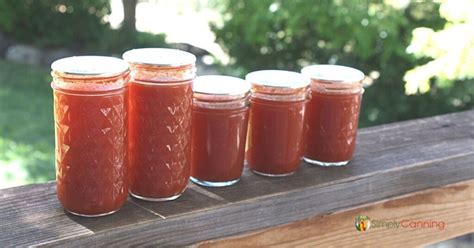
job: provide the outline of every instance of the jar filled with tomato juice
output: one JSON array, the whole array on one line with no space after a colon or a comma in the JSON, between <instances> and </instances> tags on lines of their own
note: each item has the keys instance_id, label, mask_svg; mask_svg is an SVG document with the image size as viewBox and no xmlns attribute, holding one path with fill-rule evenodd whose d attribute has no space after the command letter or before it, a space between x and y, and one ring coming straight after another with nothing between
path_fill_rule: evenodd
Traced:
<instances>
[{"instance_id":1,"label":"jar filled with tomato juice","mask_svg":"<svg viewBox=\"0 0 474 248\"><path fill-rule=\"evenodd\" d=\"M191 129L192 107L192 83L195 76L195 65L196 57L190 53L174 49L154 48L145 48L126 51L122 57L130 64L132 78L129 88L129 146L131 177L131 184L130 191L131 195L137 198L150 201L161 201L174 200L182 194L187 186L190 177L191 163Z\"/></svg>"},{"instance_id":2,"label":"jar filled with tomato juice","mask_svg":"<svg viewBox=\"0 0 474 248\"><path fill-rule=\"evenodd\" d=\"M304 115L310 81L299 73L287 71L275 70L265 70L253 72L246 75L246 80L252 84L251 95L251 107L250 111L249 124L247 160L249 168L255 173L266 176L285 176L294 173L297 169L300 163L304 146L303 137L304 119Z\"/></svg>"},{"instance_id":3,"label":"jar filled with tomato juice","mask_svg":"<svg viewBox=\"0 0 474 248\"><path fill-rule=\"evenodd\" d=\"M127 104L126 97L127 91L126 86L129 79L129 68L127 63L117 58L97 56L81 56L65 58L55 61L52 65L52 85L54 97L55 143L57 191L58 199L66 211L76 215L90 217L107 215L116 211L123 205L127 198L129 186L127 164L127 125L126 112Z\"/></svg>"},{"instance_id":4,"label":"jar filled with tomato juice","mask_svg":"<svg viewBox=\"0 0 474 248\"><path fill-rule=\"evenodd\" d=\"M239 78L224 76L211 75L196 77L193 88L194 92L193 103L192 134L192 160L191 181L203 186L215 187L228 186L236 183L241 177L244 164L245 148L245 143L247 132L248 115L249 109L248 102L250 91L250 84L244 80Z\"/></svg>"},{"instance_id":5,"label":"jar filled with tomato juice","mask_svg":"<svg viewBox=\"0 0 474 248\"><path fill-rule=\"evenodd\" d=\"M312 65L302 69L302 74L311 79L311 99L307 106L305 123L306 135L306 147L304 155L304 160L309 163L324 166L339 166L346 165L352 158L355 149L356 139L360 108L363 94L362 81L365 77L363 73L356 69L348 67L335 65Z\"/></svg>"}]
</instances>

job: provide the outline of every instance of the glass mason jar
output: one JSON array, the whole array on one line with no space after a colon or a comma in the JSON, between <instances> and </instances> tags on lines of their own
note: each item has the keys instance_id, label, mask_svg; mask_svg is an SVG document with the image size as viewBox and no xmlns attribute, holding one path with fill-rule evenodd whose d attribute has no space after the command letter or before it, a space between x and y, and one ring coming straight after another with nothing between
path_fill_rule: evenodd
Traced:
<instances>
[{"instance_id":1,"label":"glass mason jar","mask_svg":"<svg viewBox=\"0 0 474 248\"><path fill-rule=\"evenodd\" d=\"M214 187L228 186L238 182L242 174L244 164L245 148L245 142L247 133L248 113L249 111L248 100L250 92L250 84L243 79L226 76L215 76L201 76L196 78L193 88L194 92L193 105L192 132L192 152L191 181L200 185Z\"/></svg>"},{"instance_id":2,"label":"glass mason jar","mask_svg":"<svg viewBox=\"0 0 474 248\"><path fill-rule=\"evenodd\" d=\"M247 156L248 167L255 173L266 176L285 176L294 173L297 169L300 163L304 146L303 139L304 117L305 107L307 100L309 84L309 80L300 74L295 72L275 70L266 70L262 71L258 71L247 74L246 80L250 82L252 86L251 92L251 105L249 121L248 147Z\"/></svg>"},{"instance_id":3,"label":"glass mason jar","mask_svg":"<svg viewBox=\"0 0 474 248\"><path fill-rule=\"evenodd\" d=\"M306 129L306 147L304 155L304 160L309 163L324 166L339 166L346 165L352 158L355 148L357 130L361 103L364 90L362 87L362 81L365 77L363 73L356 69L348 67L335 65L312 65L302 69L302 74L311 78L311 99L307 106L305 123Z\"/></svg>"},{"instance_id":4,"label":"glass mason jar","mask_svg":"<svg viewBox=\"0 0 474 248\"><path fill-rule=\"evenodd\" d=\"M192 83L195 76L195 65L196 57L190 53L174 49L154 48L146 48L126 51L122 57L130 64L132 78L129 88L129 146L131 177L131 184L130 191L131 195L137 198L150 201L165 201L177 199L184 191L189 181L191 161L191 129L192 107Z\"/></svg>"},{"instance_id":5,"label":"glass mason jar","mask_svg":"<svg viewBox=\"0 0 474 248\"><path fill-rule=\"evenodd\" d=\"M76 215L91 217L107 215L116 211L123 205L127 198L129 185L127 167L126 132L127 128L126 111L126 86L129 79L128 64L122 60L110 57L94 56L67 57L56 61L51 65L53 81L51 85L53 89L54 99L55 141L57 193L60 202L66 211Z\"/></svg>"}]
</instances>

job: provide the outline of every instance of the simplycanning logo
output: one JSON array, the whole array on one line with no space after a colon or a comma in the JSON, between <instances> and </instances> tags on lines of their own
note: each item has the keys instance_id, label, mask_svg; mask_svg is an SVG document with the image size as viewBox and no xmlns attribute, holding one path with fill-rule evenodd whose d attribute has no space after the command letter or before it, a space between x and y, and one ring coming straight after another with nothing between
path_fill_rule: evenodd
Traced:
<instances>
[{"instance_id":1,"label":"simplycanning logo","mask_svg":"<svg viewBox=\"0 0 474 248\"><path fill-rule=\"evenodd\" d=\"M445 221L437 220L418 220L406 219L399 221L393 220L387 221L389 220L381 220L371 219L367 216L363 215L360 215L355 218L355 224L356 230L361 232L365 232L371 228L373 229L376 228L397 229L401 228L416 229L433 229L437 230L442 231L447 227Z\"/></svg>"},{"instance_id":2,"label":"simplycanning logo","mask_svg":"<svg viewBox=\"0 0 474 248\"><path fill-rule=\"evenodd\" d=\"M368 216L360 215L355 218L355 226L358 231L364 232L368 230L370 228L371 224L370 218Z\"/></svg>"}]
</instances>

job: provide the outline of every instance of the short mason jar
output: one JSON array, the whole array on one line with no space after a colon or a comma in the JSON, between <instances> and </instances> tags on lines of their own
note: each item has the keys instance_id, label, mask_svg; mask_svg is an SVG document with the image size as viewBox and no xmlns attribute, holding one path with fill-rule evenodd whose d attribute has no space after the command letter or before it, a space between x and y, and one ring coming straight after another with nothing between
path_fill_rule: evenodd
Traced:
<instances>
[{"instance_id":1,"label":"short mason jar","mask_svg":"<svg viewBox=\"0 0 474 248\"><path fill-rule=\"evenodd\" d=\"M192 135L192 152L191 181L199 185L213 187L229 186L238 182L242 174L244 163L249 106L250 84L244 80L239 78L226 76L209 75L197 77L194 83L193 89L194 93L193 102Z\"/></svg>"},{"instance_id":2,"label":"short mason jar","mask_svg":"<svg viewBox=\"0 0 474 248\"><path fill-rule=\"evenodd\" d=\"M129 146L131 177L131 184L130 191L131 195L142 200L155 201L165 201L177 199L185 190L189 181L191 164L191 129L192 107L192 83L195 76L195 65L196 57L190 53L174 49L154 48L133 49L124 53L123 57L130 65L132 79L129 88Z\"/></svg>"},{"instance_id":3,"label":"short mason jar","mask_svg":"<svg viewBox=\"0 0 474 248\"><path fill-rule=\"evenodd\" d=\"M126 105L127 83L129 79L129 68L127 63L117 58L98 56L80 56L60 59L52 63L52 84L54 99L55 141L57 191L58 199L66 211L79 216L93 217L107 215L116 211L123 205L127 198L129 186L127 164L127 132Z\"/></svg>"},{"instance_id":4,"label":"short mason jar","mask_svg":"<svg viewBox=\"0 0 474 248\"><path fill-rule=\"evenodd\" d=\"M251 95L251 105L249 123L247 162L250 169L257 174L267 176L286 176L294 173L297 169L300 163L304 146L303 134L304 126L304 115L308 94L308 90L310 81L299 73L279 70L265 70L253 72L246 75L246 80L252 84Z\"/></svg>"},{"instance_id":5,"label":"short mason jar","mask_svg":"<svg viewBox=\"0 0 474 248\"><path fill-rule=\"evenodd\" d=\"M362 81L365 76L362 72L356 69L344 66L334 65L312 65L302 69L302 74L311 79L311 99L307 106L305 123L306 129L306 146L304 156L304 160L309 163L324 166L339 166L346 165L352 158L355 148L359 115L363 92Z\"/></svg>"}]
</instances>

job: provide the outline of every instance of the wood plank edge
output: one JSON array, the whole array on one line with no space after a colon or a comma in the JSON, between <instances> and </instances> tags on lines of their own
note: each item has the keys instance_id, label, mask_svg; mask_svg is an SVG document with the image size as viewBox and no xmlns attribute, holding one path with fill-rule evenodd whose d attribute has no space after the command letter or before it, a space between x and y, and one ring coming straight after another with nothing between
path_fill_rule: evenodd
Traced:
<instances>
[{"instance_id":1,"label":"wood plank edge","mask_svg":"<svg viewBox=\"0 0 474 248\"><path fill-rule=\"evenodd\" d=\"M434 205L453 205L453 197L457 200L467 199L465 203L459 204L458 209L450 208L450 212L460 211L465 213L465 210L474 209L474 180L466 181L408 194L350 208L345 210L312 217L291 223L260 230L217 239L200 242L193 245L195 247L234 247L254 245L258 246L275 245L291 246L295 245L314 246L323 243L322 239L327 239L331 246L347 245L347 242L340 244L335 240L331 239L332 234L316 230L329 225L340 226L352 222L350 227L343 230L350 233L340 238L351 238L355 242L351 246L380 245L397 246L396 239L400 240L400 245L418 246L431 244L474 232L474 211L466 212L465 221L460 224L454 223L456 230L437 233L438 234L428 233L424 239L418 234L413 234L413 231L406 231L402 234L398 233L392 235L384 230L369 230L366 234L356 231L353 223L356 215L362 213L374 217L389 206L401 206L401 208L413 208L414 201L423 208L423 203L430 205L425 201L437 201ZM421 214L424 220L430 217L441 219L440 215L434 215L427 212ZM299 235L302 242L293 240ZM304 243L305 238L315 243ZM447 209L437 209L442 214ZM446 229L449 229L449 219L446 223ZM395 216L386 211L391 218ZM421 215L417 213L410 215L417 216ZM336 229L334 235L339 234ZM421 230L427 232L433 230ZM399 218L403 217L394 215Z\"/></svg>"}]
</instances>

